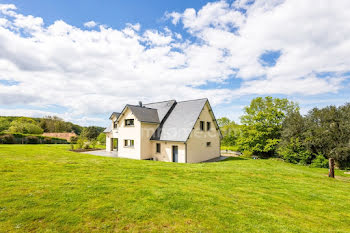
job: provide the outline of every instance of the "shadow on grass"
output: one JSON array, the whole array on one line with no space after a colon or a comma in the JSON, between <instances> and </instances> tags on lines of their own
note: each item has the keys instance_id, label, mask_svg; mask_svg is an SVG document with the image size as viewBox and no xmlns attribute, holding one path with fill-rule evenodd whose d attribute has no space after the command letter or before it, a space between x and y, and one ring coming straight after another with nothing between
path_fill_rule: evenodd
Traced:
<instances>
[{"instance_id":1,"label":"shadow on grass","mask_svg":"<svg viewBox=\"0 0 350 233\"><path fill-rule=\"evenodd\" d=\"M224 162L236 160L249 160L247 158L239 157L229 157L219 162Z\"/></svg>"}]
</instances>

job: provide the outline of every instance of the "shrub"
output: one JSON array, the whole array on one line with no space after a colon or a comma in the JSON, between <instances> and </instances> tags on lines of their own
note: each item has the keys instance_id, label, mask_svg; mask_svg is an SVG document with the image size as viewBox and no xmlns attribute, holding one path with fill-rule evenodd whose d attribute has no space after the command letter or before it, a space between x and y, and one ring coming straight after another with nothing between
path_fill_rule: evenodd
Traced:
<instances>
[{"instance_id":1,"label":"shrub","mask_svg":"<svg viewBox=\"0 0 350 233\"><path fill-rule=\"evenodd\" d=\"M237 151L239 151L239 150L238 146L221 146L221 150Z\"/></svg>"},{"instance_id":2,"label":"shrub","mask_svg":"<svg viewBox=\"0 0 350 233\"><path fill-rule=\"evenodd\" d=\"M38 144L39 142L39 138L35 136L27 136L26 138L27 144Z\"/></svg>"},{"instance_id":3,"label":"shrub","mask_svg":"<svg viewBox=\"0 0 350 233\"><path fill-rule=\"evenodd\" d=\"M90 141L85 141L84 144L83 148L86 149L90 149L90 143L91 145Z\"/></svg>"},{"instance_id":4,"label":"shrub","mask_svg":"<svg viewBox=\"0 0 350 233\"><path fill-rule=\"evenodd\" d=\"M51 138L49 138L45 137L43 141L44 144L52 144L53 143Z\"/></svg>"},{"instance_id":5,"label":"shrub","mask_svg":"<svg viewBox=\"0 0 350 233\"><path fill-rule=\"evenodd\" d=\"M106 134L104 133L100 133L98 137L97 136L97 141L101 144L105 144L106 142Z\"/></svg>"},{"instance_id":6,"label":"shrub","mask_svg":"<svg viewBox=\"0 0 350 233\"><path fill-rule=\"evenodd\" d=\"M83 138L79 138L77 141L77 147L78 149L82 149L84 145L85 141Z\"/></svg>"},{"instance_id":7,"label":"shrub","mask_svg":"<svg viewBox=\"0 0 350 233\"><path fill-rule=\"evenodd\" d=\"M90 142L90 143L93 149L94 148L95 148L98 141L95 139Z\"/></svg>"},{"instance_id":8,"label":"shrub","mask_svg":"<svg viewBox=\"0 0 350 233\"><path fill-rule=\"evenodd\" d=\"M251 157L253 154L254 153L248 150L244 150L243 153L243 155L241 156L246 157Z\"/></svg>"},{"instance_id":9,"label":"shrub","mask_svg":"<svg viewBox=\"0 0 350 233\"><path fill-rule=\"evenodd\" d=\"M5 144L14 144L15 142L15 137L12 135L2 135L4 136L0 136L0 143Z\"/></svg>"},{"instance_id":10,"label":"shrub","mask_svg":"<svg viewBox=\"0 0 350 233\"><path fill-rule=\"evenodd\" d=\"M305 147L299 138L290 138L290 139L289 143L280 144L278 151L279 156L287 162L293 163L296 164L301 164L305 165L310 163L313 157L311 152L305 148Z\"/></svg>"},{"instance_id":11,"label":"shrub","mask_svg":"<svg viewBox=\"0 0 350 233\"><path fill-rule=\"evenodd\" d=\"M323 168L328 168L329 166L328 160L320 153L319 153L313 161L312 159L312 162L310 166L312 167Z\"/></svg>"},{"instance_id":12,"label":"shrub","mask_svg":"<svg viewBox=\"0 0 350 233\"><path fill-rule=\"evenodd\" d=\"M72 144L76 144L78 140L78 137L74 136L72 136L71 138L70 136L70 141Z\"/></svg>"}]
</instances>

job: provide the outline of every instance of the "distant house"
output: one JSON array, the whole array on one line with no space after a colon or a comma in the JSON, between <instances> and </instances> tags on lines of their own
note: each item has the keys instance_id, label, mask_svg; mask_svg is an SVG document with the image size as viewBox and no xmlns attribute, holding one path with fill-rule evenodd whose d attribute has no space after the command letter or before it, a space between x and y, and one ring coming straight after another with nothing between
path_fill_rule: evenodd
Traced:
<instances>
[{"instance_id":1,"label":"distant house","mask_svg":"<svg viewBox=\"0 0 350 233\"><path fill-rule=\"evenodd\" d=\"M52 137L58 138L65 139L69 142L72 136L73 137L77 137L77 135L73 132L69 133L66 132L62 133L44 133L42 134L43 136Z\"/></svg>"},{"instance_id":2,"label":"distant house","mask_svg":"<svg viewBox=\"0 0 350 233\"><path fill-rule=\"evenodd\" d=\"M106 135L106 151L117 151L119 157L138 159L152 159L162 161L185 163L195 163L215 158L220 156L220 141L222 136L211 107L207 98L203 99L184 101L178 102L174 100L153 103L134 105L127 104L120 113L114 112L110 117L111 122L109 126L105 131Z\"/></svg>"}]
</instances>

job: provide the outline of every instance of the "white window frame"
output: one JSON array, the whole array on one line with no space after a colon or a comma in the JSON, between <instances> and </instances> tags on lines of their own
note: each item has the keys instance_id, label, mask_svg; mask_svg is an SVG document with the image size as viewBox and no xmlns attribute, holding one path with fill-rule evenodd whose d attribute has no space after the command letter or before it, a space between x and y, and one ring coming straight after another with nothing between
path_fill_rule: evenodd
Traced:
<instances>
[{"instance_id":1,"label":"white window frame","mask_svg":"<svg viewBox=\"0 0 350 233\"><path fill-rule=\"evenodd\" d=\"M124 147L130 148L134 148L134 140L132 139L124 139Z\"/></svg>"},{"instance_id":2,"label":"white window frame","mask_svg":"<svg viewBox=\"0 0 350 233\"><path fill-rule=\"evenodd\" d=\"M127 127L134 126L134 119L125 119L125 126ZM132 123L132 124L129 123L133 122Z\"/></svg>"}]
</instances>

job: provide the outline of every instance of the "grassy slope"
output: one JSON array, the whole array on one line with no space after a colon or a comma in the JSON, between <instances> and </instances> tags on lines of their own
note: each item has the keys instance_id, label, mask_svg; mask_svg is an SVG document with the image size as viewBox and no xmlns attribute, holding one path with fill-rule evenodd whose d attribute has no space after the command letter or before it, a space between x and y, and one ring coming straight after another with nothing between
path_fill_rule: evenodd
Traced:
<instances>
[{"instance_id":1,"label":"grassy slope","mask_svg":"<svg viewBox=\"0 0 350 233\"><path fill-rule=\"evenodd\" d=\"M235 231L268 232L350 232L350 177L337 171L336 175L340 175L339 179L328 179L326 169L313 169L272 160L233 160L216 163L200 164L180 164L99 157L71 152L67 151L68 145L0 145L0 229L11 231L45 231L49 232L114 231L123 230L136 231L231 232Z\"/></svg>"}]
</instances>

